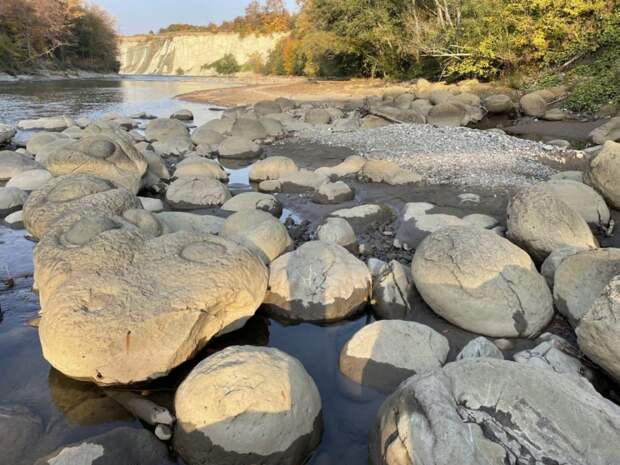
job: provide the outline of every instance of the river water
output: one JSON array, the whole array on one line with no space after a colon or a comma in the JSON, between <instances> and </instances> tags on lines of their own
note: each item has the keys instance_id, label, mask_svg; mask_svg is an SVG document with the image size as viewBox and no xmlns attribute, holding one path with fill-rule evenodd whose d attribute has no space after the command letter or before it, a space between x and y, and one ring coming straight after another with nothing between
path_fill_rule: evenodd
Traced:
<instances>
[{"instance_id":1,"label":"river water","mask_svg":"<svg viewBox=\"0 0 620 465\"><path fill-rule=\"evenodd\" d=\"M32 242L26 239L26 231L10 229L0 224L0 416L3 408L21 406L40 419L42 429L39 435L33 435L30 447L18 463L3 461L4 438L0 437L0 465L29 464L59 447L125 425L141 426L138 422L94 385L69 379L52 368L42 356L37 331L27 323L36 316L39 309L37 296L32 292ZM351 382L338 372L339 351L353 333L369 321L368 316L330 326L304 324L285 326L259 315L250 320L244 329L210 345L202 353L167 377L148 387L155 400L171 407L175 388L191 367L213 350L231 344L252 344L276 347L299 359L316 382L322 398L324 422L324 431L321 444L310 460L311 465L358 465L367 463L367 436L378 408L384 399L384 395ZM86 80L0 84L0 122L15 123L21 119L64 114L94 118L106 112L115 112L125 115L143 111L160 116L168 116L178 108L188 108L194 113L196 125L218 117L219 112L208 105L181 102L174 99L175 95L200 89L235 85L220 79L149 78L110 80ZM243 182L243 171L233 171L231 179Z\"/></svg>"}]
</instances>

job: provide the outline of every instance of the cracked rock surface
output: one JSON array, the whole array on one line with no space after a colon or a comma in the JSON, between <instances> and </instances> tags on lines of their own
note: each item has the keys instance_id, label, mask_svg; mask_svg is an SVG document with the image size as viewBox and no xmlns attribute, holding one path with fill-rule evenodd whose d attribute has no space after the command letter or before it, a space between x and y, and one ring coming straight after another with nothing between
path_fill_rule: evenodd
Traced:
<instances>
[{"instance_id":1,"label":"cracked rock surface","mask_svg":"<svg viewBox=\"0 0 620 465\"><path fill-rule=\"evenodd\" d=\"M608 465L620 462L620 408L599 395L586 380L560 374L545 368L538 368L503 360L474 358L459 361L409 379L385 402L379 411L375 427L370 436L370 465L518 465L522 464L541 465Z\"/></svg>"}]
</instances>

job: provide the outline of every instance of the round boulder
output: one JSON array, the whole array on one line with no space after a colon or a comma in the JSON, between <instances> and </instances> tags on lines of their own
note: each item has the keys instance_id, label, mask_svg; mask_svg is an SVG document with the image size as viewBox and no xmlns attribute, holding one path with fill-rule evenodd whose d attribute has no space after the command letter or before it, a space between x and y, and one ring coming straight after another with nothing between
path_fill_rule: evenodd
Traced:
<instances>
[{"instance_id":1,"label":"round boulder","mask_svg":"<svg viewBox=\"0 0 620 465\"><path fill-rule=\"evenodd\" d=\"M413 279L418 290L428 305L438 314L458 327L480 334L495 337L530 337L541 331L550 321L553 315L553 303L551 294L544 278L539 274L527 253L492 231L466 226L450 226L430 234L416 250L412 264Z\"/></svg>"},{"instance_id":2,"label":"round boulder","mask_svg":"<svg viewBox=\"0 0 620 465\"><path fill-rule=\"evenodd\" d=\"M495 114L509 113L514 109L514 105L511 99L508 95L502 94L495 94L491 95L484 99L484 105L488 112L488 113Z\"/></svg>"},{"instance_id":3,"label":"round boulder","mask_svg":"<svg viewBox=\"0 0 620 465\"><path fill-rule=\"evenodd\" d=\"M603 148L595 158L591 160L584 173L584 178L585 182L593 187L602 194L610 205L616 209L620 209L620 143L609 141L604 144Z\"/></svg>"},{"instance_id":4,"label":"round boulder","mask_svg":"<svg viewBox=\"0 0 620 465\"><path fill-rule=\"evenodd\" d=\"M267 269L255 254L233 242L213 235L188 233L183 231L151 238L134 229L109 227L106 220L81 231L56 229L43 239L49 242L56 240L54 248L50 244L46 270L62 269L64 273L56 273L64 282L56 281L43 306L39 332L44 358L66 376L103 385L132 384L164 376L194 355L214 337L239 329L255 312L263 300L268 280Z\"/></svg>"},{"instance_id":5,"label":"round boulder","mask_svg":"<svg viewBox=\"0 0 620 465\"><path fill-rule=\"evenodd\" d=\"M183 177L200 176L209 177L219 180L217 181L228 182L228 174L220 164L216 161L207 159L200 157L189 157L177 164L174 174L175 177L179 178Z\"/></svg>"},{"instance_id":6,"label":"round boulder","mask_svg":"<svg viewBox=\"0 0 620 465\"><path fill-rule=\"evenodd\" d=\"M325 109L319 108L310 109L305 112L304 119L305 122L310 124L317 125L326 125L330 123L332 119L330 112Z\"/></svg>"},{"instance_id":7,"label":"round boulder","mask_svg":"<svg viewBox=\"0 0 620 465\"><path fill-rule=\"evenodd\" d=\"M86 137L62 147L50 154L45 163L47 170L54 176L60 176L70 174L91 174L111 181L125 188L134 193L138 192L141 186L142 177L146 172L148 165L143 155L130 143L125 138L117 137L106 134Z\"/></svg>"},{"instance_id":8,"label":"round boulder","mask_svg":"<svg viewBox=\"0 0 620 465\"><path fill-rule=\"evenodd\" d=\"M169 185L166 195L166 200L173 208L180 209L190 209L216 207L223 205L232 196L226 186L216 179L206 176L187 176L181 177Z\"/></svg>"},{"instance_id":9,"label":"round boulder","mask_svg":"<svg viewBox=\"0 0 620 465\"><path fill-rule=\"evenodd\" d=\"M370 273L366 265L355 257L344 248L336 244L319 241L311 241L305 243L297 249L282 256L273 261L270 268L269 290L264 302L269 313L280 318L292 321L333 322L348 318L356 313L365 306L369 298L372 284Z\"/></svg>"},{"instance_id":10,"label":"round boulder","mask_svg":"<svg viewBox=\"0 0 620 465\"><path fill-rule=\"evenodd\" d=\"M255 210L244 210L234 214L227 218L224 223L220 232L220 236L230 239L243 245L256 252L265 263L269 263L293 247L293 242L288 233L286 227L270 214L264 211L253 209Z\"/></svg>"},{"instance_id":11,"label":"round boulder","mask_svg":"<svg viewBox=\"0 0 620 465\"><path fill-rule=\"evenodd\" d=\"M366 326L353 335L343 348L340 355L339 366L341 373L359 384L367 385L384 392L393 392L401 382L413 375L440 367L445 363L449 350L449 342L446 338L428 326L413 322L396 320L382 320Z\"/></svg>"},{"instance_id":12,"label":"round boulder","mask_svg":"<svg viewBox=\"0 0 620 465\"><path fill-rule=\"evenodd\" d=\"M175 111L169 118L174 119L182 121L193 121L194 117L193 113L190 110L186 109L182 109Z\"/></svg>"},{"instance_id":13,"label":"round boulder","mask_svg":"<svg viewBox=\"0 0 620 465\"><path fill-rule=\"evenodd\" d=\"M541 264L553 250L563 247L569 246L581 248L597 248L598 244L586 222L579 213L570 207L563 201L544 183L521 189L511 200L507 210L507 236L528 251L534 260Z\"/></svg>"},{"instance_id":14,"label":"round boulder","mask_svg":"<svg viewBox=\"0 0 620 465\"><path fill-rule=\"evenodd\" d=\"M16 187L0 187L0 214L4 215L12 212L19 209L23 206L26 201L28 197L28 193L25 191Z\"/></svg>"},{"instance_id":15,"label":"round boulder","mask_svg":"<svg viewBox=\"0 0 620 465\"><path fill-rule=\"evenodd\" d=\"M274 348L243 346L232 346L207 358L196 366L178 388L175 398L175 408L178 420L174 437L174 447L188 465L246 465L259 464L298 465L304 462L319 443L322 429L321 400L315 383L298 360Z\"/></svg>"},{"instance_id":16,"label":"round boulder","mask_svg":"<svg viewBox=\"0 0 620 465\"><path fill-rule=\"evenodd\" d=\"M32 191L42 187L53 177L49 171L42 169L32 169L34 170L29 170L12 177L6 184L7 187L15 187L27 191Z\"/></svg>"},{"instance_id":17,"label":"round boulder","mask_svg":"<svg viewBox=\"0 0 620 465\"><path fill-rule=\"evenodd\" d=\"M231 135L250 140L264 139L268 136L267 132L261 122L257 120L244 118L238 118L234 123L231 129Z\"/></svg>"},{"instance_id":18,"label":"round boulder","mask_svg":"<svg viewBox=\"0 0 620 465\"><path fill-rule=\"evenodd\" d=\"M57 224L70 225L84 217L102 215L121 215L125 210L142 207L138 198L126 189L117 187L108 180L85 174L58 176L50 180L42 188L32 192L24 205L23 214L25 227L34 237L41 238L49 228Z\"/></svg>"},{"instance_id":19,"label":"round boulder","mask_svg":"<svg viewBox=\"0 0 620 465\"><path fill-rule=\"evenodd\" d=\"M317 238L321 241L335 243L344 247L348 250L356 254L358 250L358 244L356 235L350 224L344 218L327 218L325 222L317 228Z\"/></svg>"},{"instance_id":20,"label":"round boulder","mask_svg":"<svg viewBox=\"0 0 620 465\"><path fill-rule=\"evenodd\" d=\"M327 182L321 185L313 194L312 201L319 204L336 204L352 200L355 196L354 190L342 181L337 181L335 182Z\"/></svg>"},{"instance_id":21,"label":"round boulder","mask_svg":"<svg viewBox=\"0 0 620 465\"><path fill-rule=\"evenodd\" d=\"M199 127L192 133L191 138L195 145L218 145L224 140L224 136L220 133L210 128L206 124Z\"/></svg>"},{"instance_id":22,"label":"round boulder","mask_svg":"<svg viewBox=\"0 0 620 465\"><path fill-rule=\"evenodd\" d=\"M574 464L605 465L620 463L620 451L617 444L620 439L620 408L600 395L586 380L558 373L552 370L501 360L485 358L470 358L446 365L442 368L412 377L403 383L395 393L387 399L379 410L374 429L370 433L369 455L371 465L428 465L469 464L473 465L536 464Z\"/></svg>"},{"instance_id":23,"label":"round boulder","mask_svg":"<svg viewBox=\"0 0 620 465\"><path fill-rule=\"evenodd\" d=\"M524 95L520 100L521 109L526 115L541 118L544 116L547 110L547 103L545 99L538 93L534 92L529 94Z\"/></svg>"},{"instance_id":24,"label":"round boulder","mask_svg":"<svg viewBox=\"0 0 620 465\"><path fill-rule=\"evenodd\" d=\"M426 118L428 123L437 126L461 126L468 123L468 115L464 106L453 103L443 102L445 103L440 103L431 108Z\"/></svg>"},{"instance_id":25,"label":"round boulder","mask_svg":"<svg viewBox=\"0 0 620 465\"><path fill-rule=\"evenodd\" d=\"M251 165L249 172L249 179L253 182L259 182L267 180L275 180L285 174L298 171L298 168L295 162L289 158L281 156L274 156L261 160L257 161Z\"/></svg>"}]
</instances>

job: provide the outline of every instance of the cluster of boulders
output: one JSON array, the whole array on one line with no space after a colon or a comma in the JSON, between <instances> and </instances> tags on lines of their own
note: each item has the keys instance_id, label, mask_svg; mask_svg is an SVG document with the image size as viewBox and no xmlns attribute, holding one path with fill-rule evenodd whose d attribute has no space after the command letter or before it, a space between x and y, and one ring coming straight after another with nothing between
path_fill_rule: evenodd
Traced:
<instances>
[{"instance_id":1,"label":"cluster of boulders","mask_svg":"<svg viewBox=\"0 0 620 465\"><path fill-rule=\"evenodd\" d=\"M191 131L192 113L183 110L169 118L150 118L142 134L136 119L110 115L91 123L63 117L19 123L20 129L44 129L29 140L24 150L0 152L0 205L3 214L21 209L23 225L38 242L33 253L34 281L41 304L39 335L44 356L62 374L104 387L147 382L164 376L191 358L216 337L240 329L258 311L285 322L335 323L353 317L371 306L380 320L364 326L343 345L338 370L352 381L391 395L381 408L370 441L370 463L392 465L467 463L480 464L620 463L620 408L601 396L591 384L600 375L587 358L620 382L620 250L600 248L595 234L613 228L610 209L620 209L620 145L609 140L582 175L528 186L514 195L508 207L506 229L493 217L476 213L461 217L441 212L435 204L418 202L405 204L395 221L389 207L370 203L332 211L309 241L296 245L280 218L284 207L275 193L301 193L318 204L349 202L356 197L346 178L391 185L418 183L421 177L390 162L353 156L334 166L304 171L291 158L276 156L254 161L247 171L260 192L230 193L228 173L219 162L228 157L257 158L264 143L304 124L336 124L344 115L326 108L298 108L289 100L281 99L234 111ZM111 394L112 398L153 428L157 438L169 441L188 465L271 463L295 465L304 462L320 442L322 428L321 397L313 380L298 360L276 349L234 345L202 360L177 388L174 415L138 396ZM166 463L166 449L148 430L115 431L57 451L37 462L50 465L74 453L106 464L129 459L142 463ZM365 117L440 123L462 113L462 123L482 107L477 95L434 90L428 93L428 113L421 110L425 94L392 95ZM413 252L411 265L362 256L356 234L364 228L389 221L395 223L394 246ZM412 320L422 300L439 317L476 336L455 357L447 336ZM544 331L558 310L575 328L578 347ZM533 348L512 353L506 338L536 338ZM213 216L163 209L176 210L212 209ZM166 199L137 197L147 189ZM290 115L303 111L303 122ZM490 99L497 109L502 98Z\"/></svg>"}]
</instances>

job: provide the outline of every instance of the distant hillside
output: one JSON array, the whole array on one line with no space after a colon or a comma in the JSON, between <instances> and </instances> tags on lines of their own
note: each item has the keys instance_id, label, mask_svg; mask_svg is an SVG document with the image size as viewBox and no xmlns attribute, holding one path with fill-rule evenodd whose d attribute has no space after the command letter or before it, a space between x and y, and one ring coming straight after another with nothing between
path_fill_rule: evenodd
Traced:
<instances>
[{"instance_id":1,"label":"distant hillside","mask_svg":"<svg viewBox=\"0 0 620 465\"><path fill-rule=\"evenodd\" d=\"M270 53L276 46L279 40L287 35L287 33L278 33L266 35L253 34L245 35L234 33L184 32L121 37L119 43L119 60L121 64L120 73L125 74L188 75L201 76L218 74L209 66L228 55L232 55L240 66L254 60L266 61Z\"/></svg>"}]
</instances>

